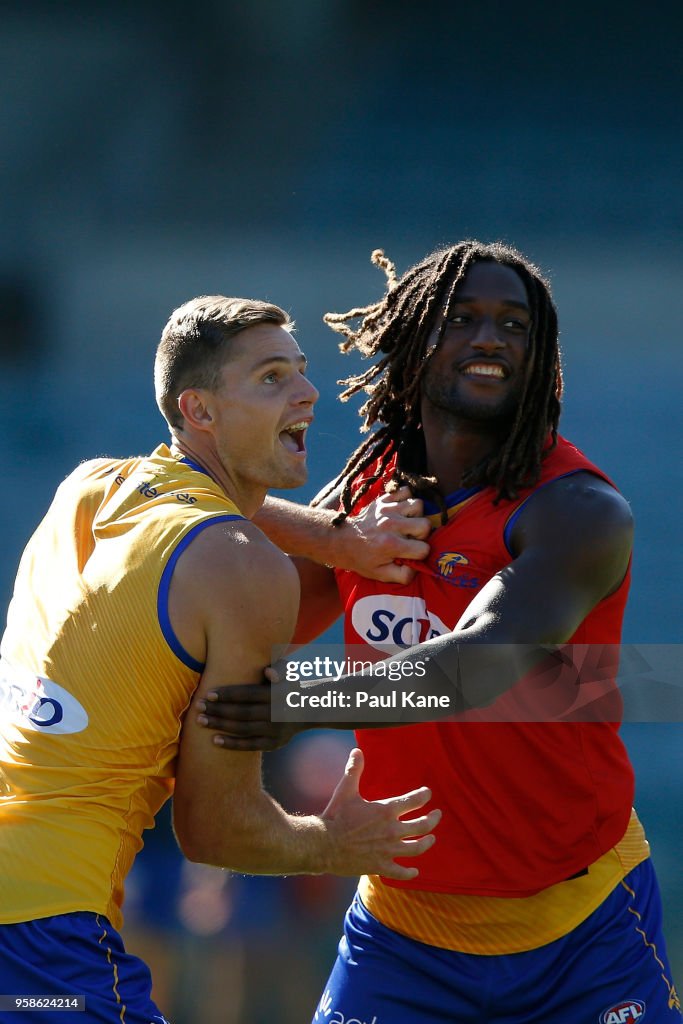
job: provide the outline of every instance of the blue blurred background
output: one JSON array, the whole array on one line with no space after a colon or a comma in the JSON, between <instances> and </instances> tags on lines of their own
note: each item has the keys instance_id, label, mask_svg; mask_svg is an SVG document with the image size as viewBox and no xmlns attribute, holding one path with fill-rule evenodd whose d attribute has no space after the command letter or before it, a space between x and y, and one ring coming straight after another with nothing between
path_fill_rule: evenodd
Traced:
<instances>
[{"instance_id":1,"label":"blue blurred background","mask_svg":"<svg viewBox=\"0 0 683 1024\"><path fill-rule=\"evenodd\" d=\"M625 640L632 643L680 642L680 419L683 229L680 4L486 2L482 3L337 0L197 0L191 5L73 0L68 4L6 0L1 9L0 174L0 430L5 443L0 592L6 605L19 553L61 479L83 457L148 451L166 436L152 394L151 363L161 329L172 309L193 295L216 292L269 299L290 309L322 395L313 437L308 499L340 464L357 437L354 409L336 404L336 379L350 370L320 316L380 297L384 277L368 263L371 250L382 245L401 271L437 245L469 236L513 242L550 273L560 314L567 377L563 431L615 478L636 512L637 544ZM326 879L246 879L181 863L164 813L130 880L126 933L129 945L153 963L159 1002L176 1024L307 1021L331 963L350 883ZM638 804L660 873L673 967L683 979L683 883L679 843L683 802L683 726L630 724L623 729L638 775ZM348 738L318 732L268 760L272 788L293 808L320 810L344 761Z\"/></svg>"}]
</instances>

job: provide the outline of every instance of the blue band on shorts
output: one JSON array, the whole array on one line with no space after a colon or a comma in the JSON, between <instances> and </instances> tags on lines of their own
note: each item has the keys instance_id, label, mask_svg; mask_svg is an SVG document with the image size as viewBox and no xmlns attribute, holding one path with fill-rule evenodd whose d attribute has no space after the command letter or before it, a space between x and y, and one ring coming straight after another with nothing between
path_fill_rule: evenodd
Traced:
<instances>
[{"instance_id":1,"label":"blue band on shorts","mask_svg":"<svg viewBox=\"0 0 683 1024\"><path fill-rule=\"evenodd\" d=\"M345 919L345 933L339 945L339 955L314 1015L313 1024L465 1024L638 1024L681 1024L680 1003L672 980L662 933L661 902L653 868L649 858L620 882L596 911L565 937L528 952L503 955L475 955L449 951L412 940L388 928L370 914L356 895Z\"/></svg>"},{"instance_id":2,"label":"blue band on shorts","mask_svg":"<svg viewBox=\"0 0 683 1024\"><path fill-rule=\"evenodd\" d=\"M85 1010L42 1010L32 1007L24 1017L0 1010L1 1024L17 1024L22 1020L30 1020L32 1024L168 1024L151 999L151 978L149 970L139 958L126 953L120 935L103 916L88 911L54 916L21 923L0 925L0 993L17 997L48 997L83 996L85 1003Z\"/></svg>"}]
</instances>

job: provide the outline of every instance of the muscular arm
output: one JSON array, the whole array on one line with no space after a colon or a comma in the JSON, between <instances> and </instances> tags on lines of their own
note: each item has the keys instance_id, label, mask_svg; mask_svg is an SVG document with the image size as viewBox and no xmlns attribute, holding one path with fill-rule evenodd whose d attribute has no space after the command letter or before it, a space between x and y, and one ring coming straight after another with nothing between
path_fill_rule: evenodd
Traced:
<instances>
[{"instance_id":1,"label":"muscular arm","mask_svg":"<svg viewBox=\"0 0 683 1024\"><path fill-rule=\"evenodd\" d=\"M290 554L299 576L299 613L292 640L295 645L305 644L316 638L338 618L342 610L332 566L335 562L335 548L341 547L339 542L344 540L339 531L347 527L334 527L332 523L335 513L325 508L312 508L269 496L253 520L275 545Z\"/></svg>"},{"instance_id":2,"label":"muscular arm","mask_svg":"<svg viewBox=\"0 0 683 1024\"><path fill-rule=\"evenodd\" d=\"M593 608L620 585L628 568L632 548L633 522L629 504L613 487L586 471L547 484L533 495L521 511L511 536L514 558L474 599L454 628L466 638L485 637L492 642L559 644L567 640Z\"/></svg>"},{"instance_id":3,"label":"muscular arm","mask_svg":"<svg viewBox=\"0 0 683 1024\"><path fill-rule=\"evenodd\" d=\"M422 559L428 554L428 547L424 540L430 529L428 520L422 516L422 503L411 496L406 487L391 495L384 495L355 517L350 517L337 527L333 525L338 505L338 496L332 493L322 505L312 508L269 496L253 520L278 547L292 555L300 578L300 611L293 640L296 645L310 642L334 622L342 611L332 566L353 570L362 575L387 582L408 583L415 571L407 565L397 564L396 560Z\"/></svg>"},{"instance_id":4,"label":"muscular arm","mask_svg":"<svg viewBox=\"0 0 683 1024\"><path fill-rule=\"evenodd\" d=\"M363 766L359 750L353 753L345 776L322 815L289 815L262 787L259 753L218 755L207 734L194 726L195 708L191 708L181 736L174 801L174 826L182 851L193 860L251 873L279 874L328 872L353 875L368 870L388 871L390 877L414 877L417 869L397 866L392 858L421 852L430 846L434 836L408 838L429 830L438 819L427 817L409 823L396 820L399 815L421 806L429 796L427 789L376 804L360 800L357 783ZM219 683L260 679L274 647L288 643L296 615L299 582L293 565L249 522L206 527L180 557L171 585L169 613L180 642L195 657L206 664L193 704Z\"/></svg>"},{"instance_id":5,"label":"muscular arm","mask_svg":"<svg viewBox=\"0 0 683 1024\"><path fill-rule=\"evenodd\" d=\"M459 709L487 706L547 656L547 648L565 643L596 604L619 586L628 567L632 542L632 517L627 503L611 486L586 472L548 484L534 495L520 513L511 538L515 557L477 594L452 631L406 651L391 660L424 664L428 658L425 692L441 683L456 689ZM239 706L220 712L209 711L210 725L243 738L224 738L225 744L236 749L249 748L251 735L256 741L260 731L263 749L284 730L279 723L268 723L256 706L244 713L255 722L250 734L249 723L242 720ZM320 683L320 689L368 689L368 677L349 677L330 683ZM347 728L364 723L318 722L314 725ZM259 698L267 708L265 692Z\"/></svg>"},{"instance_id":6,"label":"muscular arm","mask_svg":"<svg viewBox=\"0 0 683 1024\"><path fill-rule=\"evenodd\" d=\"M389 495L384 495L355 516L350 516L340 525L334 526L337 504L334 493L321 505L314 508L271 497L267 499L253 520L279 548L291 554L327 566L334 566L355 571L362 575L388 582L406 582L412 576L406 566L396 566L395 559L420 560L428 554L428 548L424 541L430 530L429 522L422 514L422 502L413 498L406 487Z\"/></svg>"},{"instance_id":7,"label":"muscular arm","mask_svg":"<svg viewBox=\"0 0 683 1024\"><path fill-rule=\"evenodd\" d=\"M477 594L450 634L429 642L436 665L452 679L458 673L465 707L485 706L510 687L543 658L545 648L565 643L596 605L619 586L627 570L632 549L633 523L630 509L624 498L608 484L586 472L558 480L538 491L523 508L510 538L516 557Z\"/></svg>"}]
</instances>

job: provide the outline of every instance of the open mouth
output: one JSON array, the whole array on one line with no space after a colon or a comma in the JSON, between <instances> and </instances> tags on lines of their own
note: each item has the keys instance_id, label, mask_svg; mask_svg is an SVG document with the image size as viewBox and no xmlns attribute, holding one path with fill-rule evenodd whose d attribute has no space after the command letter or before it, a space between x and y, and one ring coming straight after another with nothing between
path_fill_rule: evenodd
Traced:
<instances>
[{"instance_id":1,"label":"open mouth","mask_svg":"<svg viewBox=\"0 0 683 1024\"><path fill-rule=\"evenodd\" d=\"M503 380L509 376L509 372L505 366L499 363L476 362L472 362L460 368L460 372L465 376L475 378L483 378Z\"/></svg>"},{"instance_id":2,"label":"open mouth","mask_svg":"<svg viewBox=\"0 0 683 1024\"><path fill-rule=\"evenodd\" d=\"M309 425L308 421L303 421L292 424L279 433L279 439L285 448L291 452L298 454L302 454L306 452L305 443L305 435Z\"/></svg>"}]
</instances>

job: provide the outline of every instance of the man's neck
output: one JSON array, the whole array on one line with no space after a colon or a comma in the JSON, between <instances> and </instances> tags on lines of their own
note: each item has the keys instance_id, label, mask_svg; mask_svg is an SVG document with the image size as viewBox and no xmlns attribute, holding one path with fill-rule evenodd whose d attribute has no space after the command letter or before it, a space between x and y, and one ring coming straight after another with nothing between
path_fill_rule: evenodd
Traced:
<instances>
[{"instance_id":1,"label":"man's neck","mask_svg":"<svg viewBox=\"0 0 683 1024\"><path fill-rule=\"evenodd\" d=\"M265 500L265 491L256 493L246 493L231 476L221 461L216 451L210 448L192 443L191 439L172 434L172 452L180 455L206 472L237 507L242 515L251 520Z\"/></svg>"},{"instance_id":2,"label":"man's neck","mask_svg":"<svg viewBox=\"0 0 683 1024\"><path fill-rule=\"evenodd\" d=\"M449 417L447 423L440 417L430 419L428 416L423 424L427 472L437 479L439 489L444 497L456 491L462 486L463 475L477 465L501 445L500 424L474 423L470 421L456 421Z\"/></svg>"}]
</instances>

